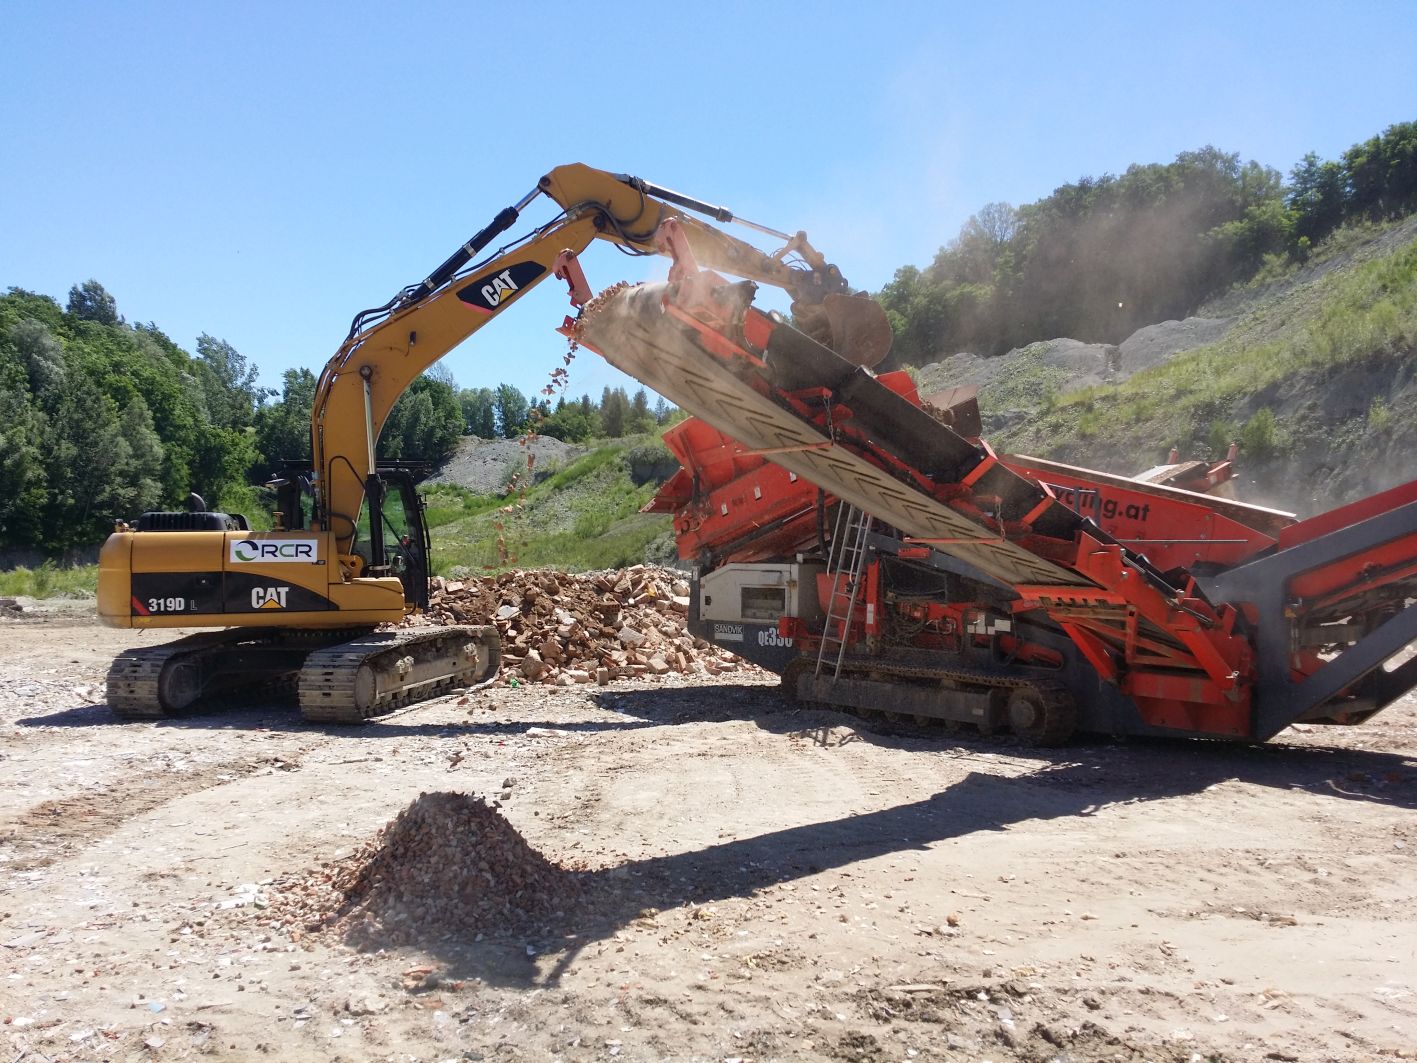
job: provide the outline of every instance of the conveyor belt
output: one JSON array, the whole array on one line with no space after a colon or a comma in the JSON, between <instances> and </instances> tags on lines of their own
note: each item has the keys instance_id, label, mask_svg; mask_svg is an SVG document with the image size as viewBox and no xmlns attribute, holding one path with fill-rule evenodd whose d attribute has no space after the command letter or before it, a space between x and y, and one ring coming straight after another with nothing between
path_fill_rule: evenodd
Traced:
<instances>
[{"instance_id":1,"label":"conveyor belt","mask_svg":"<svg viewBox=\"0 0 1417 1063\"><path fill-rule=\"evenodd\" d=\"M602 355L606 360L751 450L773 451L767 458L895 527L908 536L940 540L959 540L938 547L1008 584L1092 586L1088 580L1024 549L904 483L841 445L822 447L827 438L819 429L763 396L704 351L694 339L693 332L662 309L667 285L659 282L604 294L581 323L579 340Z\"/></svg>"}]
</instances>

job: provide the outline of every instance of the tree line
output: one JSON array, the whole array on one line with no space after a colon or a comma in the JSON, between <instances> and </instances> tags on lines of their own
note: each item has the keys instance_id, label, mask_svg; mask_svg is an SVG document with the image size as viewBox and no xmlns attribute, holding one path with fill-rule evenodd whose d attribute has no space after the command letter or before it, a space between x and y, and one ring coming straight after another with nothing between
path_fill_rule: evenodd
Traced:
<instances>
[{"instance_id":1,"label":"tree line","mask_svg":"<svg viewBox=\"0 0 1417 1063\"><path fill-rule=\"evenodd\" d=\"M1084 177L1029 205L989 204L975 214L925 268L902 266L879 294L896 332L891 365L922 365L962 350L990 356L1038 340L1064 336L1091 342L1119 342L1141 326L1190 314L1207 298L1268 268L1306 259L1318 242L1346 223L1392 219L1417 210L1417 122L1399 123L1326 162L1310 152L1284 178L1278 170L1211 147L1179 154L1172 163L1132 165L1120 176Z\"/></svg>"},{"instance_id":2,"label":"tree line","mask_svg":"<svg viewBox=\"0 0 1417 1063\"><path fill-rule=\"evenodd\" d=\"M495 389L483 388L461 390L457 393L467 432L485 438L514 438L528 431L579 444L593 438L617 438L649 431L672 420L679 413L658 396L651 407L647 390L641 388L629 396L623 387L604 387L598 402L585 393L577 399L559 395L554 404L546 394L555 388L543 389L542 396L528 398L512 385L500 384Z\"/></svg>"},{"instance_id":3,"label":"tree line","mask_svg":"<svg viewBox=\"0 0 1417 1063\"><path fill-rule=\"evenodd\" d=\"M48 296L13 287L0 297L0 549L64 556L93 550L117 519L131 519L146 510L181 507L190 491L198 491L212 508L253 514L263 507L259 486L275 475L287 460L310 461L309 429L316 379L309 369L286 370L279 392L258 384L258 368L225 341L203 333L189 354L153 323L128 323L119 313L115 299L97 280L73 286L65 306ZM607 388L600 400L529 399L512 386L461 390L442 366L416 380L391 412L380 438L381 456L436 464L451 454L461 435L515 436L530 428L573 441L645 431L670 416L661 399L651 409L647 394Z\"/></svg>"},{"instance_id":4,"label":"tree line","mask_svg":"<svg viewBox=\"0 0 1417 1063\"><path fill-rule=\"evenodd\" d=\"M180 502L194 487L236 507L251 502L248 474L259 458L252 427L263 392L255 383L256 371L227 343L205 334L198 338L196 355L184 351L154 324L128 324L119 316L114 299L97 280L71 288L66 308L49 297L12 287L0 300L0 546L59 555L96 546L116 518L131 518L143 510Z\"/></svg>"}]
</instances>

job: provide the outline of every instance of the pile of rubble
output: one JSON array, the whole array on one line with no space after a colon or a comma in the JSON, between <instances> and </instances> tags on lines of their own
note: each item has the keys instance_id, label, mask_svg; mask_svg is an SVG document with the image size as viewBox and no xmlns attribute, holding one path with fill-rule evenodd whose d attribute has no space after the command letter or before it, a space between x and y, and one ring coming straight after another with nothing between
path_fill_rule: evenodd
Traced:
<instances>
[{"instance_id":1,"label":"pile of rubble","mask_svg":"<svg viewBox=\"0 0 1417 1063\"><path fill-rule=\"evenodd\" d=\"M295 936L335 929L355 948L370 949L529 930L570 909L584 893L578 872L554 864L533 849L496 809L475 795L441 792L421 794L375 837L349 857L324 864L318 871L280 879L270 888L271 906L265 918Z\"/></svg>"},{"instance_id":2,"label":"pile of rubble","mask_svg":"<svg viewBox=\"0 0 1417 1063\"><path fill-rule=\"evenodd\" d=\"M737 657L689 634L686 628L690 588L679 573L641 564L628 569L583 574L520 570L468 580L434 579L428 619L441 624L495 624L501 636L503 658L502 683L528 682L568 686L624 678L663 676L668 674L717 675L747 666Z\"/></svg>"}]
</instances>

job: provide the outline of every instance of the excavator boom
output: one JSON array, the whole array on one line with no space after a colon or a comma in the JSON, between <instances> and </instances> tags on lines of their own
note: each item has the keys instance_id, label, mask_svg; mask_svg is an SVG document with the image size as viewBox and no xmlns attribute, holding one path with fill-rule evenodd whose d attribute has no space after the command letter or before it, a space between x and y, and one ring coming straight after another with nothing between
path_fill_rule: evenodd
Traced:
<instances>
[{"instance_id":1,"label":"excavator boom","mask_svg":"<svg viewBox=\"0 0 1417 1063\"><path fill-rule=\"evenodd\" d=\"M851 297L841 272L813 249L802 232L792 236L756 225L751 227L787 241L781 251L771 255L677 209L673 203L723 222L739 221L731 212L629 176L572 163L543 175L535 189L498 215L421 282L404 289L386 304L357 316L349 337L326 365L317 384L312 421L312 444L317 481L314 527L332 529L342 549L349 547L375 462L375 442L395 402L418 375L480 329L599 238L640 254L671 254L662 236L671 219L696 260L710 268L783 289L793 298L793 313L815 318L819 331L829 339L833 323L857 336L855 345L883 353L889 345L889 328L879 307L869 299ZM561 207L559 216L483 261L474 257L515 224L524 209L542 194ZM787 263L789 255L801 260L801 269Z\"/></svg>"}]
</instances>

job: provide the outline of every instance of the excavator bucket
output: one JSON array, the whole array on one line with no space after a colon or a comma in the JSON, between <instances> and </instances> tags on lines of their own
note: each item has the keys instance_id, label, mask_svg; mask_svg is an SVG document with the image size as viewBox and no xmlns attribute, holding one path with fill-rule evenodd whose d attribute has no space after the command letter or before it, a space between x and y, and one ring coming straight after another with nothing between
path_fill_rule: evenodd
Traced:
<instances>
[{"instance_id":1,"label":"excavator bucket","mask_svg":"<svg viewBox=\"0 0 1417 1063\"><path fill-rule=\"evenodd\" d=\"M850 363L872 369L881 363L889 353L893 335L883 308L870 295L834 293L826 296L820 304L808 305L794 302L792 311L800 329Z\"/></svg>"}]
</instances>

